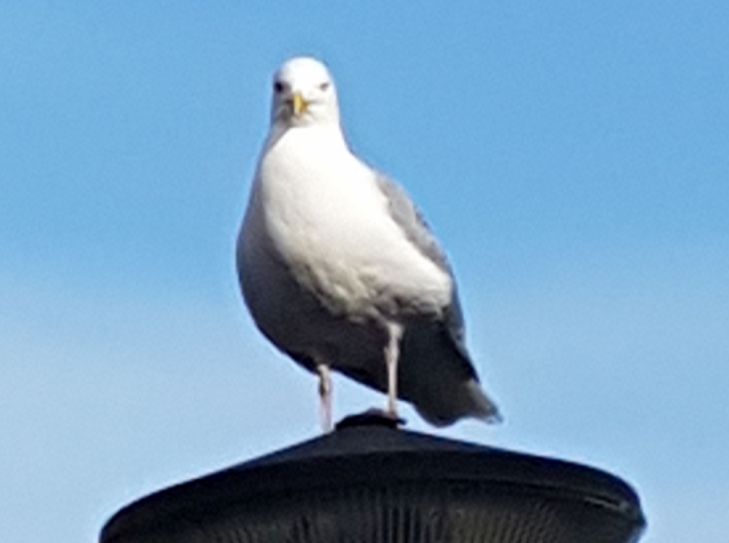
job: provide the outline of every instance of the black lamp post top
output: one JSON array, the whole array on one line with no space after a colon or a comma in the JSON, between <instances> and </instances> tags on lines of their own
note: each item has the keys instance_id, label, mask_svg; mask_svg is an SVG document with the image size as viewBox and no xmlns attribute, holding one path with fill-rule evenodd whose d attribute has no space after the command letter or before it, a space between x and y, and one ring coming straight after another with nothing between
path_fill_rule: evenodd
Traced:
<instances>
[{"instance_id":1,"label":"black lamp post top","mask_svg":"<svg viewBox=\"0 0 729 543\"><path fill-rule=\"evenodd\" d=\"M157 492L122 509L104 527L100 543L243 541L385 541L378 534L397 532L400 541L470 541L507 542L624 543L636 541L645 524L638 497L627 483L603 471L569 462L529 455L397 429L395 421L369 413L347 418L339 424L336 431L210 475Z\"/></svg>"}]
</instances>

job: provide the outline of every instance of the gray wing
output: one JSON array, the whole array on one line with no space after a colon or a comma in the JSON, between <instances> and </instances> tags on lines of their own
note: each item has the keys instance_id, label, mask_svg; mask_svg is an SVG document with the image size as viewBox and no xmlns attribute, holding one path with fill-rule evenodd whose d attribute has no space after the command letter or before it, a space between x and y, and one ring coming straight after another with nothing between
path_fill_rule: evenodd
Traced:
<instances>
[{"instance_id":1,"label":"gray wing","mask_svg":"<svg viewBox=\"0 0 729 543\"><path fill-rule=\"evenodd\" d=\"M399 376L403 397L412 401L420 413L432 423L440 426L454 422L458 418L469 415L495 422L500 420L498 409L478 385L479 379L465 345L463 318L455 281L451 268L444 253L421 214L407 194L399 185L382 175L376 175L377 183L382 193L386 196L391 217L405 235L422 253L450 276L453 283L451 300L444 310L442 319L437 323L425 317L418 322L410 323L403 335ZM450 386L451 394L444 394L445 386Z\"/></svg>"},{"instance_id":2,"label":"gray wing","mask_svg":"<svg viewBox=\"0 0 729 543\"><path fill-rule=\"evenodd\" d=\"M454 276L446 256L421 213L402 187L387 177L381 174L377 174L376 178L379 189L386 196L391 217L401 229L409 241L415 245L423 255L427 257L450 276L453 282L453 294L450 303L445 312L445 325L458 351L464 358L469 359L464 342L465 328Z\"/></svg>"},{"instance_id":3,"label":"gray wing","mask_svg":"<svg viewBox=\"0 0 729 543\"><path fill-rule=\"evenodd\" d=\"M445 255L421 213L416 207L408 195L402 187L382 174L378 174L376 178L379 189L386 196L391 217L399 226L409 241L413 243L420 251L440 268L452 276L452 272Z\"/></svg>"}]
</instances>

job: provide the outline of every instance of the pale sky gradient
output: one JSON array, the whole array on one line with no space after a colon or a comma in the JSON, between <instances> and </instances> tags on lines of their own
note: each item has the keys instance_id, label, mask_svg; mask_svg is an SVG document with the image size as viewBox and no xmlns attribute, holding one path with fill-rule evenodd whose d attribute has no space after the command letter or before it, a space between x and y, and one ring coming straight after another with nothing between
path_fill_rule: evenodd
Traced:
<instances>
[{"instance_id":1,"label":"pale sky gradient","mask_svg":"<svg viewBox=\"0 0 729 543\"><path fill-rule=\"evenodd\" d=\"M144 494L318 434L316 381L272 349L256 331L240 300L234 269L234 242L268 121L270 75L283 60L297 54L314 54L328 62L337 81L350 144L368 161L404 184L427 216L451 257L460 285L471 348L483 379L503 410L507 423L495 429L470 421L437 434L580 461L615 472L637 486L651 526L642 542L725 543L729 522L729 219L729 4L717 1L518 2L401 3L375 2L328 8L307 3L162 1L68 2L6 0L0 18L0 510L0 541L16 543L95 541L102 525L117 508ZM337 417L383 403L384 397L339 379L335 387ZM431 431L406 407L410 429Z\"/></svg>"}]
</instances>

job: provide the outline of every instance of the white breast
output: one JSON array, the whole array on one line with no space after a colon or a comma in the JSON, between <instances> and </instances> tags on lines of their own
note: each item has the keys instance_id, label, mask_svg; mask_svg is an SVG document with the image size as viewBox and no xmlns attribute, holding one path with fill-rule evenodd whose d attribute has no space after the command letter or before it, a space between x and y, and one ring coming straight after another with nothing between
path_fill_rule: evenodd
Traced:
<instances>
[{"instance_id":1,"label":"white breast","mask_svg":"<svg viewBox=\"0 0 729 543\"><path fill-rule=\"evenodd\" d=\"M411 300L414 306L427 311L438 311L450 302L452 285L450 277L410 244L398 226L389 216L386 197L379 191L372 171L350 152L339 132L327 128L308 127L289 130L266 151L259 166L257 183L259 212L267 232L281 258L287 263L298 280L324 297L332 310L349 313L370 312L375 307L385 306L393 297Z\"/></svg>"}]
</instances>

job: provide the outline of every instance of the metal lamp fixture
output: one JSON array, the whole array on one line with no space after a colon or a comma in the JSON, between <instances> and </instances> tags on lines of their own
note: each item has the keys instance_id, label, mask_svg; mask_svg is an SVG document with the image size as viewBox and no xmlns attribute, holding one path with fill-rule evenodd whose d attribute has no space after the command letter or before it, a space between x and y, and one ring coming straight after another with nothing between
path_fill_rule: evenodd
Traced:
<instances>
[{"instance_id":1,"label":"metal lamp fixture","mask_svg":"<svg viewBox=\"0 0 729 543\"><path fill-rule=\"evenodd\" d=\"M623 481L605 472L569 462L513 452L397 429L393 421L371 413L346 418L332 433L210 475L157 492L122 509L104 526L99 543L252 543L265 542L308 543L349 542L446 543L635 543L646 525L636 493Z\"/></svg>"}]
</instances>

